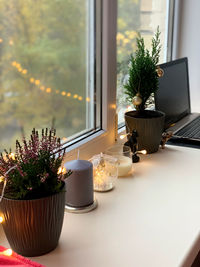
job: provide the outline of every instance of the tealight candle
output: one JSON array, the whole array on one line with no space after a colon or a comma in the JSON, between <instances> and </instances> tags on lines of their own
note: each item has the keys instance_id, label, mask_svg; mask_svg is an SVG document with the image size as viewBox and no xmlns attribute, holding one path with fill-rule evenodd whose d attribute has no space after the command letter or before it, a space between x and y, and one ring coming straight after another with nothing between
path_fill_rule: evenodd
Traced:
<instances>
[{"instance_id":1,"label":"tealight candle","mask_svg":"<svg viewBox=\"0 0 200 267\"><path fill-rule=\"evenodd\" d=\"M76 160L70 161L64 164L65 168L72 171L72 174L65 180L66 184L66 203L68 206L75 207L83 207L91 205L94 201L93 192L93 166L91 162L85 160Z\"/></svg>"},{"instance_id":2,"label":"tealight candle","mask_svg":"<svg viewBox=\"0 0 200 267\"><path fill-rule=\"evenodd\" d=\"M110 155L111 155L117 159L118 163L118 176L126 176L132 170L132 166L131 151L130 147L122 145L116 145L110 148L105 152Z\"/></svg>"},{"instance_id":3,"label":"tealight candle","mask_svg":"<svg viewBox=\"0 0 200 267\"><path fill-rule=\"evenodd\" d=\"M118 162L118 176L124 176L126 175L131 171L132 167L132 159L130 157L124 156L119 156L118 158L117 156Z\"/></svg>"}]
</instances>

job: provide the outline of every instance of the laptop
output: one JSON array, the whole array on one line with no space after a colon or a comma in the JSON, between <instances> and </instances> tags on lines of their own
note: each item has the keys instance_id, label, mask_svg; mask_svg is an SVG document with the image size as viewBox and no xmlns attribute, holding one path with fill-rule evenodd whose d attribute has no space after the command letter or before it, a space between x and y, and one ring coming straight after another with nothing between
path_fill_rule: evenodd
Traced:
<instances>
[{"instance_id":1,"label":"laptop","mask_svg":"<svg viewBox=\"0 0 200 267\"><path fill-rule=\"evenodd\" d=\"M182 58L177 60L172 61L159 65L164 72L163 76L159 78L159 88L155 95L155 109L162 111L166 114L165 123L165 131L173 131L173 136L172 140L177 141L183 143L196 143L200 146L200 113L191 113L190 100L189 84L188 65L188 58Z\"/></svg>"}]
</instances>

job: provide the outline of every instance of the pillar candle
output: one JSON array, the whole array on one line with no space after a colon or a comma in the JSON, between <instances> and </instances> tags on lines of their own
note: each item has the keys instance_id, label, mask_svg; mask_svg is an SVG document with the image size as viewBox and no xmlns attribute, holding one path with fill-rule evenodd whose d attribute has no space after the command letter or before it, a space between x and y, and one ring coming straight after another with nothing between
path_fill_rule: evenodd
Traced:
<instances>
[{"instance_id":1,"label":"pillar candle","mask_svg":"<svg viewBox=\"0 0 200 267\"><path fill-rule=\"evenodd\" d=\"M93 193L93 166L91 162L85 160L81 160L76 160L70 161L64 164L65 168L72 171L72 175L71 175L65 180L66 184L66 204L73 207L82 207L87 206L92 204L94 200Z\"/></svg>"}]
</instances>

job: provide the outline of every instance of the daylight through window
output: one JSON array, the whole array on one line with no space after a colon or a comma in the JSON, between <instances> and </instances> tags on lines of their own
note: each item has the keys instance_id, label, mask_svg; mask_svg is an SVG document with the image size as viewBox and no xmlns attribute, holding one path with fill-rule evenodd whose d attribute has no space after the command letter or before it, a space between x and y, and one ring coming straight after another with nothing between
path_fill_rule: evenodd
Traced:
<instances>
[{"instance_id":1,"label":"daylight through window","mask_svg":"<svg viewBox=\"0 0 200 267\"><path fill-rule=\"evenodd\" d=\"M124 113L128 108L133 109L133 106L126 102L126 96L124 93L123 86L126 81L127 77L130 54L135 52L136 46L136 39L140 33L143 38L145 42L145 46L150 48L151 44L151 40L158 26L160 30L161 34L160 38L161 40L162 48L160 58L160 63L164 62L166 59L167 44L168 18L168 10L169 0L162 1L158 0L118 0L118 22L117 45L117 103L118 123L123 125L124 119Z\"/></svg>"},{"instance_id":2,"label":"daylight through window","mask_svg":"<svg viewBox=\"0 0 200 267\"><path fill-rule=\"evenodd\" d=\"M53 0L28 1L24 0L17 1L13 0L2 0L0 3L0 71L1 75L0 86L0 151L4 148L13 147L16 139L30 132L34 126L39 130L46 127L55 127L58 135L62 137L62 141L64 142L76 136L98 128L100 123L96 121L95 112L95 107L98 101L95 86L94 53L95 35L94 0L61 0L57 1Z\"/></svg>"}]
</instances>

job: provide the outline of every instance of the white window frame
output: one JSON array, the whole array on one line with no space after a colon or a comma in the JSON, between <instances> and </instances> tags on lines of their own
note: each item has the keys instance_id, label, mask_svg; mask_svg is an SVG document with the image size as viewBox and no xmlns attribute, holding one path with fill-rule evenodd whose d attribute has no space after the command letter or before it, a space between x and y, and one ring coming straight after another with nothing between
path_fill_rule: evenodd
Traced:
<instances>
[{"instance_id":1,"label":"white window frame","mask_svg":"<svg viewBox=\"0 0 200 267\"><path fill-rule=\"evenodd\" d=\"M78 151L79 149L80 159L89 159L94 155L104 151L110 146L114 144L116 137L118 129L117 130L116 111L116 87L117 73L116 44L117 22L117 0L96 0L97 4L97 11L101 13L102 11L102 82L102 130L101 130L69 147L66 154L65 161L71 160L77 158ZM170 60L172 51L171 44L172 43L173 27L174 22L173 19L174 5L173 0L168 0L168 34L167 59ZM123 132L126 128L124 127L118 132Z\"/></svg>"},{"instance_id":2,"label":"white window frame","mask_svg":"<svg viewBox=\"0 0 200 267\"><path fill-rule=\"evenodd\" d=\"M105 150L108 147L114 144L115 140L116 132L116 77L116 43L117 21L117 0L97 0L97 12L101 12L102 16L102 81L102 130L88 137L73 145L66 149L66 154L65 161L68 161L77 158L78 151L79 149L80 159L90 159L93 155Z\"/></svg>"}]
</instances>

